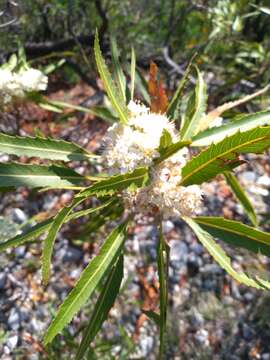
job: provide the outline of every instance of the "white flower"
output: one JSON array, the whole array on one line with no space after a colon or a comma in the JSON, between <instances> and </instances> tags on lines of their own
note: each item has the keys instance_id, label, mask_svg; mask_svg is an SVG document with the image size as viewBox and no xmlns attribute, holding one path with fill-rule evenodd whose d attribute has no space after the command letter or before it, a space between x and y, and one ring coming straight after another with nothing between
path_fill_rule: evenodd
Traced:
<instances>
[{"instance_id":1,"label":"white flower","mask_svg":"<svg viewBox=\"0 0 270 360\"><path fill-rule=\"evenodd\" d=\"M38 70L33 68L30 68L18 74L19 78L19 82L24 91L28 92L33 91L43 91L47 89L48 79L48 77L44 75L41 71Z\"/></svg>"},{"instance_id":2,"label":"white flower","mask_svg":"<svg viewBox=\"0 0 270 360\"><path fill-rule=\"evenodd\" d=\"M168 131L175 142L178 138L174 126L164 115L150 113L149 109L144 106L134 102L129 103L130 116L128 124L125 125L118 123L109 128L106 143L106 150L103 155L104 159L113 174L117 172L124 173L134 170L137 166L149 166L155 158L159 157L158 149L161 137L164 129Z\"/></svg>"},{"instance_id":3,"label":"white flower","mask_svg":"<svg viewBox=\"0 0 270 360\"><path fill-rule=\"evenodd\" d=\"M160 139L164 130L168 131L174 143L179 140L174 124L164 115L160 114L151 113L149 109L143 105L131 101L128 106L130 112L130 116L126 125L120 124L114 124L108 131L106 142L106 149L102 157L112 173L126 173L140 166L149 166L154 165L153 160L160 156L158 150L160 143ZM129 190L123 191L123 196L128 208L143 213L161 212L166 217L178 217L182 215L190 216L196 214L201 204L202 192L199 186L195 185L185 187L180 185L182 168L186 163L188 156L188 148L183 148L169 158L159 164L152 167L150 172L151 180L149 185L143 188L133 191Z\"/></svg>"},{"instance_id":4,"label":"white flower","mask_svg":"<svg viewBox=\"0 0 270 360\"><path fill-rule=\"evenodd\" d=\"M15 99L20 98L25 98L26 92L35 91L46 90L47 86L48 78L41 71L31 68L24 70L20 71L19 73L13 72L8 69L0 68L0 102L2 105L6 105L11 102Z\"/></svg>"},{"instance_id":5,"label":"white flower","mask_svg":"<svg viewBox=\"0 0 270 360\"><path fill-rule=\"evenodd\" d=\"M223 122L223 118L221 117L216 117L214 120L213 119L209 125L209 128L217 127L221 126Z\"/></svg>"}]
</instances>

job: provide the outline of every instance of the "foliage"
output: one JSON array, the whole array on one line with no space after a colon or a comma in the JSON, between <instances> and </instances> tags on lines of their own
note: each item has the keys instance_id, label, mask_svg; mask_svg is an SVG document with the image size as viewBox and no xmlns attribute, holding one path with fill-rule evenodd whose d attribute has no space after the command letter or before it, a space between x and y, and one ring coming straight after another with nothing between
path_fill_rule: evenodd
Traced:
<instances>
[{"instance_id":1,"label":"foliage","mask_svg":"<svg viewBox=\"0 0 270 360\"><path fill-rule=\"evenodd\" d=\"M151 63L147 99L149 99L152 112L158 117L162 113L170 119L179 121L179 109L181 105L181 97L189 80L195 82L193 90L188 93L188 100L183 108L179 133L175 142L170 132L165 129L160 138L159 146L155 149L158 155L150 165L143 167L137 167L132 171L113 174L109 172L100 177L96 174L82 175L72 168L75 161L84 161L94 165L100 159L96 154L92 154L73 143L49 138L8 136L0 133L0 152L21 157L46 159L49 163L41 165L12 162L0 164L0 187L9 190L23 187L43 189L73 189L75 194L71 203L59 211L57 215L38 223L24 232L8 239L0 244L0 251L35 240L42 234L48 233L43 241L42 272L44 284L48 283L50 276L51 260L55 239L63 224L75 218L101 211L98 216L102 223L111 217L106 211L121 204L118 219L119 225L112 230L100 248L99 253L89 263L82 273L79 279L60 307L45 336L44 344L48 344L59 334L94 293L100 293L77 353L78 359L83 357L109 313L120 290L123 274L124 244L129 228L134 220L134 209L125 207L127 194L136 194L142 189L147 189L153 178L153 172L166 161L171 159L185 148L191 153L196 154L181 168L181 179L177 185L184 188L210 180L219 175L224 175L255 227L251 227L238 222L216 217L191 217L181 213L182 219L187 223L212 257L238 282L259 289L269 289L270 283L259 277L253 278L245 273L240 273L234 269L228 256L214 238L218 239L236 247L244 248L258 254L270 255L270 235L256 228L258 224L255 212L246 195L232 172L234 168L243 163L241 154L261 153L270 147L269 135L270 131L268 111L241 116L217 127L210 128L213 112L207 113L207 95L205 79L197 66L193 66L194 58L186 68L179 86L169 101L155 64ZM135 51L131 52L130 80L126 78L119 61L119 53L114 39L111 40L114 69L112 75L102 55L97 32L94 44L96 64L105 90L112 106L110 111L114 118L124 126L128 123L130 114L127 102L134 97L136 78L141 80L141 93L146 92L146 86L136 67ZM162 233L162 214L158 209L153 217L160 229L160 237L157 249L157 263L160 288L160 313L148 311L144 312L160 327L160 360L163 356L165 347L165 336L168 300L168 275L169 247ZM210 42L205 48L201 56L207 59L211 49L217 47L218 39L225 39L224 26L236 35L241 32L245 0L235 5L228 1L222 1L217 8L209 13L208 23L215 25L215 29L208 29ZM157 21L164 24L168 19L167 8L162 4L160 11L162 16L158 19L154 18L153 24L145 24L146 20L134 27L141 32L144 26L151 28ZM74 211L75 207L90 199L94 198L100 203L97 207ZM37 103L44 106L54 106L58 109L70 105L61 103L52 103L36 95ZM116 8L113 0L110 12L114 12L119 16L127 4L132 8L137 6L126 1ZM55 5L54 19L59 16L58 11L68 5L65 1ZM181 14L186 12L186 1L175 4ZM235 104L228 103L221 109L225 111L244 102L238 100ZM189 25L184 32L187 42L192 38ZM201 18L197 6L190 10L196 18ZM182 24L173 35L172 45L183 28ZM169 35L163 26L163 37L157 41L165 40ZM241 65L254 71L253 67L243 61ZM141 44L144 39L141 33L136 44ZM119 24L116 16L111 28ZM98 220L94 230L98 231L99 225ZM242 52L240 58L244 59L246 55ZM195 68L195 79L191 74ZM214 113L220 115L218 107ZM149 5L149 13L154 5ZM93 7L89 5L86 12ZM30 0L24 6L29 6ZM220 49L215 49L217 55ZM203 27L203 20L199 26Z\"/></svg>"}]
</instances>

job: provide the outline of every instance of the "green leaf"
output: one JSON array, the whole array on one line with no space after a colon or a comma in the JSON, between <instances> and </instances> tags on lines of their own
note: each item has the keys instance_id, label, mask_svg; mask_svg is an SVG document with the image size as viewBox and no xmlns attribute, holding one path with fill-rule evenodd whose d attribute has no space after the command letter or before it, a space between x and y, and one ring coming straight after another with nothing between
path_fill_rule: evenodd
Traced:
<instances>
[{"instance_id":1,"label":"green leaf","mask_svg":"<svg viewBox=\"0 0 270 360\"><path fill-rule=\"evenodd\" d=\"M126 105L119 93L119 91L114 84L108 69L102 55L99 44L98 34L96 31L94 49L96 62L99 73L104 85L104 87L111 102L120 119L124 123L128 123L128 110Z\"/></svg>"},{"instance_id":2,"label":"green leaf","mask_svg":"<svg viewBox=\"0 0 270 360\"><path fill-rule=\"evenodd\" d=\"M244 248L257 254L262 254L270 257L270 234L254 228L244 224L237 221L229 220L219 217L197 217L192 219L213 236L233 246Z\"/></svg>"},{"instance_id":3,"label":"green leaf","mask_svg":"<svg viewBox=\"0 0 270 360\"><path fill-rule=\"evenodd\" d=\"M90 344L94 339L99 330L106 319L110 310L112 307L119 292L121 284L123 277L123 255L120 255L119 259L109 275L107 280L96 303L94 310L89 323L84 333L79 347L77 352L75 360L81 360L88 349Z\"/></svg>"},{"instance_id":4,"label":"green leaf","mask_svg":"<svg viewBox=\"0 0 270 360\"><path fill-rule=\"evenodd\" d=\"M38 165L28 165L13 163L7 163L3 164L0 164L0 187L9 187L11 186L16 187L25 186L30 188L43 187L63 188L79 184L84 178L84 177L72 170L68 168L52 165L47 167Z\"/></svg>"},{"instance_id":5,"label":"green leaf","mask_svg":"<svg viewBox=\"0 0 270 360\"><path fill-rule=\"evenodd\" d=\"M121 191L129 187L136 188L141 187L146 185L149 180L148 168L138 168L131 172L121 175L117 175L101 181L89 187L75 196L79 197L83 196L83 197L95 195L99 196L110 195L114 194L116 192Z\"/></svg>"},{"instance_id":6,"label":"green leaf","mask_svg":"<svg viewBox=\"0 0 270 360\"><path fill-rule=\"evenodd\" d=\"M47 139L39 137L35 138L31 137L23 137L6 135L0 132L0 152L20 156L39 157L45 159L66 161L79 160L88 160L93 157L97 157L75 144L61 140L49 139L48 137Z\"/></svg>"},{"instance_id":7,"label":"green leaf","mask_svg":"<svg viewBox=\"0 0 270 360\"><path fill-rule=\"evenodd\" d=\"M200 184L211 179L220 173L223 173L231 170L242 163L239 159L239 154L250 153L261 153L270 146L270 126L268 127L263 127L257 128L244 132L239 132L231 136L226 138L218 144L212 144L211 146L194 157L183 167L181 184L184 186L195 184Z\"/></svg>"},{"instance_id":8,"label":"green leaf","mask_svg":"<svg viewBox=\"0 0 270 360\"><path fill-rule=\"evenodd\" d=\"M236 178L236 176L229 172L225 172L224 175L227 182L233 192L243 207L252 224L255 226L259 225L258 224L256 214L252 205L246 194Z\"/></svg>"},{"instance_id":9,"label":"green leaf","mask_svg":"<svg viewBox=\"0 0 270 360\"><path fill-rule=\"evenodd\" d=\"M134 97L135 82L136 74L136 54L134 49L132 46L131 51L131 58L130 75L130 95L132 101Z\"/></svg>"},{"instance_id":10,"label":"green leaf","mask_svg":"<svg viewBox=\"0 0 270 360\"><path fill-rule=\"evenodd\" d=\"M162 228L160 228L160 234L157 252L158 254L158 272L160 288L160 315L159 319L160 324L159 329L160 327L160 338L159 355L159 359L163 358L165 347L165 342L166 322L167 316L168 294L168 283L169 251L169 247L164 238L162 232Z\"/></svg>"},{"instance_id":11,"label":"green leaf","mask_svg":"<svg viewBox=\"0 0 270 360\"><path fill-rule=\"evenodd\" d=\"M47 344L52 341L55 336L63 329L65 325L69 323L72 318L80 309L95 290L106 274L110 272L116 259L122 250L126 234L126 229L127 223L124 223L113 230L107 238L102 246L98 255L93 259L90 262L84 270L81 275L75 286L66 298L60 307L56 316L49 327L43 343Z\"/></svg>"},{"instance_id":12,"label":"green leaf","mask_svg":"<svg viewBox=\"0 0 270 360\"><path fill-rule=\"evenodd\" d=\"M197 74L198 78L195 90L195 95L194 102L192 101L190 102L187 110L188 116L185 120L184 124L181 131L181 140L190 140L196 133L199 127L199 123L206 109L207 101L206 85L202 76L198 68L196 67Z\"/></svg>"},{"instance_id":13,"label":"green leaf","mask_svg":"<svg viewBox=\"0 0 270 360\"><path fill-rule=\"evenodd\" d=\"M160 327L160 315L157 313L151 310L146 310L142 309L142 312L151 320L159 327Z\"/></svg>"},{"instance_id":14,"label":"green leaf","mask_svg":"<svg viewBox=\"0 0 270 360\"><path fill-rule=\"evenodd\" d=\"M214 127L205 131L199 133L192 138L192 142L191 146L207 146L213 143L216 143L222 140L227 136L231 136L239 131L243 132L260 126L266 125L270 125L270 111L261 112L247 115L246 115L239 118L239 115L236 119L232 119L229 123L218 127Z\"/></svg>"},{"instance_id":15,"label":"green leaf","mask_svg":"<svg viewBox=\"0 0 270 360\"><path fill-rule=\"evenodd\" d=\"M167 111L167 116L172 119L176 119L176 115L177 109L181 100L181 98L180 97L183 91L189 76L191 70L191 66L195 56L193 56L190 61L188 65L178 86L177 89L174 94L173 97L170 102Z\"/></svg>"},{"instance_id":16,"label":"green leaf","mask_svg":"<svg viewBox=\"0 0 270 360\"><path fill-rule=\"evenodd\" d=\"M119 53L115 37L111 35L111 47L112 59L114 70L116 81L117 84L121 94L122 100L125 104L126 100L126 79L120 64L119 59Z\"/></svg>"},{"instance_id":17,"label":"green leaf","mask_svg":"<svg viewBox=\"0 0 270 360\"><path fill-rule=\"evenodd\" d=\"M45 232L47 232L54 220L54 216L50 218L45 220L35 225L23 233L15 236L16 237L11 238L0 244L0 252L4 251L11 247L15 247L20 246L24 244L33 240ZM71 220L76 219L82 216L86 216L92 213L100 210L104 208L109 206L115 199L111 199L103 204L94 208L78 211L71 214L65 219L65 223Z\"/></svg>"},{"instance_id":18,"label":"green leaf","mask_svg":"<svg viewBox=\"0 0 270 360\"><path fill-rule=\"evenodd\" d=\"M160 155L160 157L156 158L154 162L156 163L154 164L158 164L160 163L174 154L184 147L188 146L191 142L189 141L179 141L175 143L174 143L166 148L167 149L159 149Z\"/></svg>"},{"instance_id":19,"label":"green leaf","mask_svg":"<svg viewBox=\"0 0 270 360\"><path fill-rule=\"evenodd\" d=\"M238 272L232 267L230 258L227 255L223 250L215 241L210 234L201 228L194 220L190 218L185 217L183 218L192 229L196 235L199 240L219 265L230 275L237 281L246 285L259 289L270 289L270 283L256 276L255 280L251 278L245 273L241 272L241 273Z\"/></svg>"},{"instance_id":20,"label":"green leaf","mask_svg":"<svg viewBox=\"0 0 270 360\"><path fill-rule=\"evenodd\" d=\"M165 151L169 146L173 144L173 141L171 136L169 132L165 129L164 129L160 138L160 142L158 151L161 153Z\"/></svg>"},{"instance_id":21,"label":"green leaf","mask_svg":"<svg viewBox=\"0 0 270 360\"><path fill-rule=\"evenodd\" d=\"M43 243L42 260L42 278L44 285L47 285L49 281L50 273L51 259L54 245L57 234L65 221L67 217L74 208L77 205L85 199L78 198L72 201L72 203L70 206L62 208L58 214L57 214L49 228L48 234L46 238Z\"/></svg>"}]
</instances>

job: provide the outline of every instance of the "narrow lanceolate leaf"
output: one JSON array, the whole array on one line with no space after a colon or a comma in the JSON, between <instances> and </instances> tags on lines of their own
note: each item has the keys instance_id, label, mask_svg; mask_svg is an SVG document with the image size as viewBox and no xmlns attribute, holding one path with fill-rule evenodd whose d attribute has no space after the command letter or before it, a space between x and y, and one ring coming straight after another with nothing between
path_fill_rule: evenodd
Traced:
<instances>
[{"instance_id":1,"label":"narrow lanceolate leaf","mask_svg":"<svg viewBox=\"0 0 270 360\"><path fill-rule=\"evenodd\" d=\"M256 214L252 205L247 196L245 192L239 183L236 177L236 176L229 172L225 172L224 175L227 182L236 197L239 201L243 207L252 224L255 226L259 225L258 224Z\"/></svg>"},{"instance_id":2,"label":"narrow lanceolate leaf","mask_svg":"<svg viewBox=\"0 0 270 360\"><path fill-rule=\"evenodd\" d=\"M54 216L48 219L38 223L23 233L15 236L0 244L0 252L4 251L9 248L14 247L20 246L28 242L32 241L42 234L48 231L50 227L54 220ZM109 206L115 199L112 199L97 207L78 211L71 214L65 219L65 223L73 219L76 219L83 216L86 216L92 213L103 209L104 208Z\"/></svg>"},{"instance_id":3,"label":"narrow lanceolate leaf","mask_svg":"<svg viewBox=\"0 0 270 360\"><path fill-rule=\"evenodd\" d=\"M157 164L163 161L171 156L177 152L181 149L187 146L192 142L190 141L179 141L165 148L161 148L159 149L160 157L155 159L155 164Z\"/></svg>"},{"instance_id":4,"label":"narrow lanceolate leaf","mask_svg":"<svg viewBox=\"0 0 270 360\"><path fill-rule=\"evenodd\" d=\"M110 273L106 282L102 289L101 293L97 301L92 315L89 323L87 327L84 332L79 348L77 352L75 360L81 360L88 349L90 344L94 339L99 330L106 319L111 308L112 307L119 292L121 283L123 278L123 255L120 256L117 262Z\"/></svg>"},{"instance_id":5,"label":"narrow lanceolate leaf","mask_svg":"<svg viewBox=\"0 0 270 360\"><path fill-rule=\"evenodd\" d=\"M84 177L72 170L68 168L52 165L47 167L38 165L28 165L13 163L7 163L3 164L0 164L0 187L18 187L23 186L31 188L44 187L64 188L79 184L84 178Z\"/></svg>"},{"instance_id":6,"label":"narrow lanceolate leaf","mask_svg":"<svg viewBox=\"0 0 270 360\"><path fill-rule=\"evenodd\" d=\"M195 90L195 95L194 100L189 102L188 108L187 110L188 114L185 118L185 121L181 131L181 140L190 140L197 132L199 127L199 123L206 109L207 101L206 85L202 76L197 67L196 66L197 74L198 78Z\"/></svg>"},{"instance_id":7,"label":"narrow lanceolate leaf","mask_svg":"<svg viewBox=\"0 0 270 360\"><path fill-rule=\"evenodd\" d=\"M203 131L207 129L215 119L219 117L226 111L242 104L249 101L258 96L263 94L264 93L269 90L269 85L266 86L266 87L252 94L246 96L240 99L233 101L231 101L220 106L211 111L201 119L199 129L199 131Z\"/></svg>"},{"instance_id":8,"label":"narrow lanceolate leaf","mask_svg":"<svg viewBox=\"0 0 270 360\"><path fill-rule=\"evenodd\" d=\"M176 119L176 117L177 109L181 100L181 97L180 97L183 91L189 76L191 68L192 63L194 59L194 56L193 56L190 61L177 88L177 89L174 94L173 97L170 102L167 111L167 116L172 119Z\"/></svg>"},{"instance_id":9,"label":"narrow lanceolate leaf","mask_svg":"<svg viewBox=\"0 0 270 360\"><path fill-rule=\"evenodd\" d=\"M48 139L44 138L36 137L38 138L27 137L11 136L0 133L0 152L19 156L39 157L44 159L55 160L67 161L78 160L88 160L95 156L82 148L72 143L61 140Z\"/></svg>"},{"instance_id":10,"label":"narrow lanceolate leaf","mask_svg":"<svg viewBox=\"0 0 270 360\"><path fill-rule=\"evenodd\" d=\"M239 159L239 154L250 153L261 153L270 146L270 126L266 127L255 128L245 132L239 132L225 139L217 144L212 144L211 146L194 157L182 168L182 178L181 183L183 186L195 184L200 184L211 179L220 173L223 173L231 170L242 163Z\"/></svg>"},{"instance_id":11,"label":"narrow lanceolate leaf","mask_svg":"<svg viewBox=\"0 0 270 360\"><path fill-rule=\"evenodd\" d=\"M119 59L119 54L116 40L112 35L111 40L111 45L112 59L116 82L120 91L123 103L124 102L126 102L126 79L123 71L120 64Z\"/></svg>"},{"instance_id":12,"label":"narrow lanceolate leaf","mask_svg":"<svg viewBox=\"0 0 270 360\"><path fill-rule=\"evenodd\" d=\"M219 217L197 217L192 219L201 226L205 230L215 237L233 246L237 247L244 248L257 254L262 254L270 257L270 234L246 225L237 221L229 220Z\"/></svg>"},{"instance_id":13,"label":"narrow lanceolate leaf","mask_svg":"<svg viewBox=\"0 0 270 360\"><path fill-rule=\"evenodd\" d=\"M67 217L73 209L77 205L85 199L78 198L74 200L70 206L62 208L60 212L57 214L49 228L48 234L43 243L42 260L42 278L44 285L48 285L50 275L51 259L54 245L57 234L65 221Z\"/></svg>"},{"instance_id":14,"label":"narrow lanceolate leaf","mask_svg":"<svg viewBox=\"0 0 270 360\"><path fill-rule=\"evenodd\" d=\"M136 188L141 187L146 185L149 179L148 168L138 168L132 172L121 175L117 175L101 181L97 183L76 195L78 197L83 197L95 195L99 196L110 195L117 192L128 188L129 187Z\"/></svg>"},{"instance_id":15,"label":"narrow lanceolate leaf","mask_svg":"<svg viewBox=\"0 0 270 360\"><path fill-rule=\"evenodd\" d=\"M158 151L161 153L165 151L169 146L173 144L173 141L170 133L165 129L164 129L160 138L160 142Z\"/></svg>"},{"instance_id":16,"label":"narrow lanceolate leaf","mask_svg":"<svg viewBox=\"0 0 270 360\"><path fill-rule=\"evenodd\" d=\"M96 31L94 49L96 62L99 73L101 78L103 82L104 87L111 102L120 119L123 123L127 123L128 119L128 112L127 107L120 94L119 89L115 85L106 64L102 56L99 44L98 34Z\"/></svg>"},{"instance_id":17,"label":"narrow lanceolate leaf","mask_svg":"<svg viewBox=\"0 0 270 360\"><path fill-rule=\"evenodd\" d=\"M227 255L223 250L215 241L210 234L201 228L193 219L185 217L184 219L187 223L192 229L200 241L210 254L226 272L239 282L252 287L259 289L270 289L270 283L256 276L255 279L250 278L246 273L242 272L238 272L232 267L230 258Z\"/></svg>"},{"instance_id":18,"label":"narrow lanceolate leaf","mask_svg":"<svg viewBox=\"0 0 270 360\"><path fill-rule=\"evenodd\" d=\"M126 234L126 229L127 223L124 223L113 230L111 234L107 238L101 248L99 253L87 266L82 273L74 288L73 289L66 298L60 307L56 316L49 327L43 343L47 344L52 341L55 336L63 329L65 325L69 323L72 318L80 309L95 290L106 274L110 272L117 258L122 250Z\"/></svg>"},{"instance_id":19,"label":"narrow lanceolate leaf","mask_svg":"<svg viewBox=\"0 0 270 360\"><path fill-rule=\"evenodd\" d=\"M227 136L231 136L239 131L243 132L257 127L266 125L270 125L270 111L264 111L266 112L261 112L247 115L233 119L228 123L224 125L218 127L214 127L205 131L202 131L192 138L192 142L191 146L207 146L213 143L216 143L222 140Z\"/></svg>"},{"instance_id":20,"label":"narrow lanceolate leaf","mask_svg":"<svg viewBox=\"0 0 270 360\"><path fill-rule=\"evenodd\" d=\"M131 51L131 57L130 74L130 97L132 101L134 97L135 82L136 74L136 54L134 49L132 46Z\"/></svg>"},{"instance_id":21,"label":"narrow lanceolate leaf","mask_svg":"<svg viewBox=\"0 0 270 360\"><path fill-rule=\"evenodd\" d=\"M160 289L160 315L159 319L160 335L159 359L163 359L165 347L165 343L166 321L167 315L168 293L168 277L169 251L169 247L166 242L160 228L160 236L158 246L158 270Z\"/></svg>"}]
</instances>

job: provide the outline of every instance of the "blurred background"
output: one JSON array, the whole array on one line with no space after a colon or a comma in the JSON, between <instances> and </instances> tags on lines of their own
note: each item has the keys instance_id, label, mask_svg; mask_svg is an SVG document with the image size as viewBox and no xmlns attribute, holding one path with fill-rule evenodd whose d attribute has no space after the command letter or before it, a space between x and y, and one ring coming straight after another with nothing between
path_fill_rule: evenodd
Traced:
<instances>
[{"instance_id":1,"label":"blurred background","mask_svg":"<svg viewBox=\"0 0 270 360\"><path fill-rule=\"evenodd\" d=\"M30 65L49 74L49 85L45 95L49 99L74 105L60 113L48 111L30 103L0 114L0 130L8 133L24 135L40 134L73 141L93 151L101 151L103 136L112 120L111 113L105 111L106 100L94 61L93 44L95 29L99 31L101 48L107 61L111 66L111 37L116 39L123 68L128 78L131 46L135 48L137 60L137 81L138 97L147 102L146 85L150 61L155 61L162 75L167 92L171 95L193 55L207 82L210 109L225 102L254 92L269 84L270 70L270 0L136 0L49 0L0 0L0 63L5 63L12 54L23 48ZM266 293L252 290L233 281L212 260L181 221L165 221L164 228L171 250L170 279L170 302L166 359L255 359L270 360L270 296ZM34 243L0 255L0 358L5 360L14 359L72 359L91 310L91 300L83 312L77 315L69 327L45 350L42 344L42 336L58 306L74 284L82 269L97 250L108 229L104 223L115 218L115 212L92 217L84 223L76 222L64 227L56 243L53 277L48 288L43 289L40 283L40 243ZM87 359L156 359L157 329L143 314L141 309L156 306L158 294L155 251L157 236L155 228L140 220L135 226L127 244L126 278L121 295L89 354ZM36 212L42 217L53 213L71 199L72 192L51 191L43 193L23 189L17 192L1 194L0 209L0 241L4 241L26 225ZM270 168L269 155L251 157L238 171L238 178L247 191L255 208L260 215L263 229L269 230ZM248 221L224 181L218 178L205 188L205 203L204 214L218 215ZM242 270L247 262L255 271L268 275L269 264L263 256L256 259L242 251L228 249L233 261ZM236 113L270 109L270 98L268 93L232 111ZM103 109L98 115L84 111L98 105ZM0 161L6 161L13 157L0 154ZM192 75L186 92L195 84ZM92 234L99 228L98 238Z\"/></svg>"}]
</instances>

